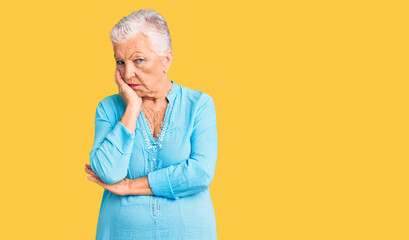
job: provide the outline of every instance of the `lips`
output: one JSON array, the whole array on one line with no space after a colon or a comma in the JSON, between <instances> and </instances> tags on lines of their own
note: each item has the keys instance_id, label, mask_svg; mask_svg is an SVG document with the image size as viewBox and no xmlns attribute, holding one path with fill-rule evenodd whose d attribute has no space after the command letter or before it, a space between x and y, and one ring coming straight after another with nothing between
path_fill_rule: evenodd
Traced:
<instances>
[{"instance_id":1,"label":"lips","mask_svg":"<svg viewBox=\"0 0 409 240\"><path fill-rule=\"evenodd\" d=\"M135 87L139 85L140 84L127 84L131 87Z\"/></svg>"}]
</instances>

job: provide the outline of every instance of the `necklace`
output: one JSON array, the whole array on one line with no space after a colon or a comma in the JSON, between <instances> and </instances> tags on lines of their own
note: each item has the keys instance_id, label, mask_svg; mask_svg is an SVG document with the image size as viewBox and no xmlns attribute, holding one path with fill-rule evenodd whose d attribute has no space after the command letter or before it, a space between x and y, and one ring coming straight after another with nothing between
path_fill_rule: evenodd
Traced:
<instances>
[{"instance_id":1,"label":"necklace","mask_svg":"<svg viewBox=\"0 0 409 240\"><path fill-rule=\"evenodd\" d=\"M159 122L161 126L163 123L162 118L164 115L164 110L166 109L167 105L166 103L158 108L154 108L148 109L144 104L143 107L145 109L144 114L147 118L151 134L154 135L154 131L153 129Z\"/></svg>"}]
</instances>

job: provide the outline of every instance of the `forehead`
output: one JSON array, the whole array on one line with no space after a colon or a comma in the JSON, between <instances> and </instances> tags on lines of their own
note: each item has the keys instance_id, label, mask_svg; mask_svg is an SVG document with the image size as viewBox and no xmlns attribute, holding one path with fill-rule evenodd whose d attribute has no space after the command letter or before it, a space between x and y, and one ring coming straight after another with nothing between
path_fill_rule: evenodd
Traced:
<instances>
[{"instance_id":1,"label":"forehead","mask_svg":"<svg viewBox=\"0 0 409 240\"><path fill-rule=\"evenodd\" d=\"M119 43L113 43L114 55L116 57L127 58L131 57L137 53L142 53L148 55L153 53L152 49L151 48L150 42L148 37L142 33L139 33L123 42Z\"/></svg>"}]
</instances>

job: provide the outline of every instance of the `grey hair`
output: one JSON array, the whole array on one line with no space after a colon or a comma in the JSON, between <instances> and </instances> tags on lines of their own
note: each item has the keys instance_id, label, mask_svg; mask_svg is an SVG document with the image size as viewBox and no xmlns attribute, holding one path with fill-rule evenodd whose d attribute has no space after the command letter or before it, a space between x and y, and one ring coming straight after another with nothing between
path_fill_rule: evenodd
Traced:
<instances>
[{"instance_id":1,"label":"grey hair","mask_svg":"<svg viewBox=\"0 0 409 240\"><path fill-rule=\"evenodd\" d=\"M122 18L113 28L110 33L111 41L114 43L120 43L134 36L140 32L148 36L152 48L157 54L162 55L164 51L171 50L171 40L168 28L167 23L162 15L151 9L142 9L137 12L133 12L129 15Z\"/></svg>"}]
</instances>

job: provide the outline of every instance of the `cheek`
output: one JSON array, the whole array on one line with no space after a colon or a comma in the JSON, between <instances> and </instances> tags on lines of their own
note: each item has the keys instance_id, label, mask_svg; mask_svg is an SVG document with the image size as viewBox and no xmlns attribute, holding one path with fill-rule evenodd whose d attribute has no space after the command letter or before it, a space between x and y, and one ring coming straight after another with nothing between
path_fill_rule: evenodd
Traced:
<instances>
[{"instance_id":1,"label":"cheek","mask_svg":"<svg viewBox=\"0 0 409 240\"><path fill-rule=\"evenodd\" d=\"M160 75L162 71L161 69L162 69L158 63L154 63L150 62L152 63L146 64L140 68L141 73L145 74L146 75L154 76L158 76Z\"/></svg>"}]
</instances>

